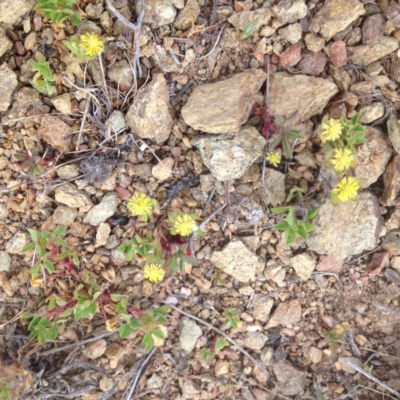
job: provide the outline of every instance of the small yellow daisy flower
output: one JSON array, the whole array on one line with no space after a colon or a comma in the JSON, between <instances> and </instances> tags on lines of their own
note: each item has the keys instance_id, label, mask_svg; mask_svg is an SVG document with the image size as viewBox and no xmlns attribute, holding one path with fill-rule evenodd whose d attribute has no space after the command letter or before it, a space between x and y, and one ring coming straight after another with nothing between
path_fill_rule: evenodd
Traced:
<instances>
[{"instance_id":1,"label":"small yellow daisy flower","mask_svg":"<svg viewBox=\"0 0 400 400\"><path fill-rule=\"evenodd\" d=\"M335 188L331 191L338 196L336 197L341 201L356 200L358 190L360 185L359 184L358 180L353 177L344 177L339 183L336 188Z\"/></svg>"},{"instance_id":2,"label":"small yellow daisy flower","mask_svg":"<svg viewBox=\"0 0 400 400\"><path fill-rule=\"evenodd\" d=\"M339 120L331 118L330 117L329 122L322 122L322 130L320 135L323 142L328 141L326 140L333 141L339 138L341 134L342 130L342 126Z\"/></svg>"},{"instance_id":3,"label":"small yellow daisy flower","mask_svg":"<svg viewBox=\"0 0 400 400\"><path fill-rule=\"evenodd\" d=\"M80 41L82 42L78 45L83 48L85 52L85 54L91 57L99 55L102 51L104 46L104 39L98 37L97 33L91 32L93 33L87 33L80 36Z\"/></svg>"},{"instance_id":4,"label":"small yellow daisy flower","mask_svg":"<svg viewBox=\"0 0 400 400\"><path fill-rule=\"evenodd\" d=\"M183 236L187 236L191 235L193 231L197 228L195 221L191 215L185 214L181 216L178 216L174 224L174 230L178 233Z\"/></svg>"},{"instance_id":5,"label":"small yellow daisy flower","mask_svg":"<svg viewBox=\"0 0 400 400\"><path fill-rule=\"evenodd\" d=\"M135 216L141 216L146 222L148 218L152 213L152 208L156 201L156 200L149 197L144 194L145 193L138 192L128 201L127 206L128 210Z\"/></svg>"},{"instance_id":6,"label":"small yellow daisy flower","mask_svg":"<svg viewBox=\"0 0 400 400\"><path fill-rule=\"evenodd\" d=\"M149 280L151 282L157 282L162 281L165 275L165 271L162 268L161 264L150 264L145 266L144 271L144 278Z\"/></svg>"},{"instance_id":7,"label":"small yellow daisy flower","mask_svg":"<svg viewBox=\"0 0 400 400\"><path fill-rule=\"evenodd\" d=\"M336 172L340 173L346 170L352 165L354 158L353 154L349 148L340 148L334 150L333 156L331 160L332 163Z\"/></svg>"},{"instance_id":8,"label":"small yellow daisy flower","mask_svg":"<svg viewBox=\"0 0 400 400\"><path fill-rule=\"evenodd\" d=\"M276 167L278 166L278 165L281 161L281 155L278 153L280 152L268 152L266 156L266 160L271 164Z\"/></svg>"}]
</instances>

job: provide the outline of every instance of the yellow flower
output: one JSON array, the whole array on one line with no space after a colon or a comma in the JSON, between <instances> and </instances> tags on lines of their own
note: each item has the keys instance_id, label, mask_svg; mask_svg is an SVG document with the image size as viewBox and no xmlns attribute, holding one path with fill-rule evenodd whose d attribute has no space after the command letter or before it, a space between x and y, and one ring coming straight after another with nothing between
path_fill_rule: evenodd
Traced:
<instances>
[{"instance_id":1,"label":"yellow flower","mask_svg":"<svg viewBox=\"0 0 400 400\"><path fill-rule=\"evenodd\" d=\"M104 46L104 40L103 38L99 38L97 34L97 33L92 32L94 33L87 33L83 35L80 36L81 43L78 45L83 48L85 52L85 54L91 57L99 55L102 51Z\"/></svg>"},{"instance_id":2,"label":"yellow flower","mask_svg":"<svg viewBox=\"0 0 400 400\"><path fill-rule=\"evenodd\" d=\"M341 134L342 130L342 126L339 120L330 118L328 122L322 122L322 125L321 138L324 143L326 140L333 141L339 138Z\"/></svg>"},{"instance_id":3,"label":"yellow flower","mask_svg":"<svg viewBox=\"0 0 400 400\"><path fill-rule=\"evenodd\" d=\"M268 152L266 156L266 160L271 164L276 167L278 166L278 165L281 161L281 155L277 152Z\"/></svg>"},{"instance_id":4,"label":"yellow flower","mask_svg":"<svg viewBox=\"0 0 400 400\"><path fill-rule=\"evenodd\" d=\"M336 188L331 191L338 196L336 197L341 201L356 200L357 192L360 186L358 180L353 177L344 177L339 183Z\"/></svg>"},{"instance_id":5,"label":"yellow flower","mask_svg":"<svg viewBox=\"0 0 400 400\"><path fill-rule=\"evenodd\" d=\"M193 231L197 229L195 221L191 215L185 214L177 217L174 226L174 230L178 233L183 236L187 236L191 235Z\"/></svg>"},{"instance_id":6,"label":"yellow flower","mask_svg":"<svg viewBox=\"0 0 400 400\"><path fill-rule=\"evenodd\" d=\"M346 170L351 166L354 159L354 157L350 149L348 148L344 148L340 149L335 149L333 155L332 159L331 161L333 165L336 172L340 173Z\"/></svg>"},{"instance_id":7,"label":"yellow flower","mask_svg":"<svg viewBox=\"0 0 400 400\"><path fill-rule=\"evenodd\" d=\"M148 218L152 213L152 208L156 201L156 200L149 197L144 194L145 193L138 192L128 201L127 206L128 210L134 215L141 216L146 222Z\"/></svg>"},{"instance_id":8,"label":"yellow flower","mask_svg":"<svg viewBox=\"0 0 400 400\"><path fill-rule=\"evenodd\" d=\"M162 281L165 275L165 272L160 264L150 264L145 266L144 271L144 278L149 280L151 282L157 282Z\"/></svg>"}]
</instances>

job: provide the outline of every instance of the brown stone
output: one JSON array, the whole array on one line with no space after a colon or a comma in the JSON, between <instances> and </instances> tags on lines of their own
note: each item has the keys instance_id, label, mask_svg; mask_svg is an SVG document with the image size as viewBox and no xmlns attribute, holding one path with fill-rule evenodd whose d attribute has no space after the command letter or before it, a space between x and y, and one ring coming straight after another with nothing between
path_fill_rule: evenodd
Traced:
<instances>
[{"instance_id":1,"label":"brown stone","mask_svg":"<svg viewBox=\"0 0 400 400\"><path fill-rule=\"evenodd\" d=\"M284 67L292 67L298 63L300 61L301 57L301 48L298 44L294 44L290 46L281 54L280 59L280 64Z\"/></svg>"},{"instance_id":2,"label":"brown stone","mask_svg":"<svg viewBox=\"0 0 400 400\"><path fill-rule=\"evenodd\" d=\"M339 40L339 41L334 42L329 49L330 60L335 66L339 68L347 64L348 59L346 49L346 45L344 41Z\"/></svg>"},{"instance_id":3,"label":"brown stone","mask_svg":"<svg viewBox=\"0 0 400 400\"><path fill-rule=\"evenodd\" d=\"M274 373L276 376L279 384L278 389L284 394L288 396L293 396L301 393L304 389L307 382L307 371L303 371L292 365L289 361L286 360L281 362L274 365L273 368Z\"/></svg>"},{"instance_id":4,"label":"brown stone","mask_svg":"<svg viewBox=\"0 0 400 400\"><path fill-rule=\"evenodd\" d=\"M384 17L381 13L377 13L366 18L362 26L362 43L365 44L377 43L382 37L385 31L386 26L386 22Z\"/></svg>"},{"instance_id":5,"label":"brown stone","mask_svg":"<svg viewBox=\"0 0 400 400\"><path fill-rule=\"evenodd\" d=\"M322 272L339 272L343 266L343 262L337 260L330 256L322 255L320 258L319 262L316 267L316 270Z\"/></svg>"},{"instance_id":6,"label":"brown stone","mask_svg":"<svg viewBox=\"0 0 400 400\"><path fill-rule=\"evenodd\" d=\"M400 157L398 154L387 167L383 175L384 189L383 194L380 200L382 204L388 206L399 205L400 187Z\"/></svg>"},{"instance_id":7,"label":"brown stone","mask_svg":"<svg viewBox=\"0 0 400 400\"><path fill-rule=\"evenodd\" d=\"M301 315L302 309L299 301L296 299L284 303L280 303L270 319L267 325L266 324L266 329L272 328L280 325L285 327L289 325L294 325L301 320Z\"/></svg>"},{"instance_id":8,"label":"brown stone","mask_svg":"<svg viewBox=\"0 0 400 400\"><path fill-rule=\"evenodd\" d=\"M72 138L72 128L60 119L60 118L50 115L45 115L42 119L42 121L38 132L42 139L49 144L54 148L60 152L65 152L69 150L69 146L71 142Z\"/></svg>"},{"instance_id":9,"label":"brown stone","mask_svg":"<svg viewBox=\"0 0 400 400\"><path fill-rule=\"evenodd\" d=\"M314 76L318 75L323 72L327 62L327 58L325 54L320 51L315 53L307 50L302 50L302 57L300 62L298 65L299 69L305 74Z\"/></svg>"}]
</instances>

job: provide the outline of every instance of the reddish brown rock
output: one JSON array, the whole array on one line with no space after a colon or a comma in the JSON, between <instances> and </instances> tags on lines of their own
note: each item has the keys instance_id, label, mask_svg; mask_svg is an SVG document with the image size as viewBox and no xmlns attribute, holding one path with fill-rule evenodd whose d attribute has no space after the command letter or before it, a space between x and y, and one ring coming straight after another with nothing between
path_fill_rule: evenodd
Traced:
<instances>
[{"instance_id":1,"label":"reddish brown rock","mask_svg":"<svg viewBox=\"0 0 400 400\"><path fill-rule=\"evenodd\" d=\"M386 251L382 252L374 253L371 260L369 264L370 275L379 275L383 267L388 265L389 263L389 252Z\"/></svg>"},{"instance_id":2,"label":"reddish brown rock","mask_svg":"<svg viewBox=\"0 0 400 400\"><path fill-rule=\"evenodd\" d=\"M301 48L298 44L294 44L290 46L281 54L280 59L280 64L284 67L291 67L295 65L300 61L301 57Z\"/></svg>"},{"instance_id":3,"label":"reddish brown rock","mask_svg":"<svg viewBox=\"0 0 400 400\"><path fill-rule=\"evenodd\" d=\"M295 299L284 303L280 303L270 319L267 325L266 324L266 329L272 328L280 325L285 327L289 325L293 326L301 320L301 315L302 309L299 300Z\"/></svg>"},{"instance_id":4,"label":"reddish brown rock","mask_svg":"<svg viewBox=\"0 0 400 400\"><path fill-rule=\"evenodd\" d=\"M388 18L393 24L395 26L399 28L400 26L400 4L396 3L398 2L391 1L391 2L387 10L386 14Z\"/></svg>"},{"instance_id":5,"label":"reddish brown rock","mask_svg":"<svg viewBox=\"0 0 400 400\"><path fill-rule=\"evenodd\" d=\"M318 75L323 72L325 66L327 62L327 58L325 54L321 51L315 53L308 50L302 50L302 56L301 60L298 65L299 69L305 74L314 76Z\"/></svg>"},{"instance_id":6,"label":"reddish brown rock","mask_svg":"<svg viewBox=\"0 0 400 400\"><path fill-rule=\"evenodd\" d=\"M64 122L59 118L51 115L45 115L42 119L40 127L38 131L40 137L54 148L60 152L64 152L69 150L69 146L71 142L72 138L72 128Z\"/></svg>"},{"instance_id":7,"label":"reddish brown rock","mask_svg":"<svg viewBox=\"0 0 400 400\"><path fill-rule=\"evenodd\" d=\"M385 31L386 23L385 19L382 14L378 13L366 18L362 26L362 43L364 44L377 43L382 37Z\"/></svg>"},{"instance_id":8,"label":"reddish brown rock","mask_svg":"<svg viewBox=\"0 0 400 400\"><path fill-rule=\"evenodd\" d=\"M329 50L330 57L330 61L337 67L339 68L347 64L348 59L346 51L346 45L344 41L338 40L332 44Z\"/></svg>"},{"instance_id":9,"label":"reddish brown rock","mask_svg":"<svg viewBox=\"0 0 400 400\"><path fill-rule=\"evenodd\" d=\"M307 382L307 371L303 371L292 365L289 361L286 360L281 362L274 365L273 368L274 374L276 375L278 382L278 390L284 394L288 396L293 396L301 393L304 389Z\"/></svg>"},{"instance_id":10,"label":"reddish brown rock","mask_svg":"<svg viewBox=\"0 0 400 400\"><path fill-rule=\"evenodd\" d=\"M335 259L333 257L324 255L320 257L320 260L316 267L316 270L322 272L339 272L343 266L343 262Z\"/></svg>"}]
</instances>

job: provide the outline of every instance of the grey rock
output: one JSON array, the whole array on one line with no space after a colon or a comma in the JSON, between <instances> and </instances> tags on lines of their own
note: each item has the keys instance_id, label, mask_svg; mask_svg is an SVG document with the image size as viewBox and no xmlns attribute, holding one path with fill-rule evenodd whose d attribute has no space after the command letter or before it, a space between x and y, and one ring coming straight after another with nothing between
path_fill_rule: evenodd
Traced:
<instances>
[{"instance_id":1,"label":"grey rock","mask_svg":"<svg viewBox=\"0 0 400 400\"><path fill-rule=\"evenodd\" d=\"M74 221L77 215L77 210L73 208L66 206L58 206L53 215L53 222L58 225L62 225L67 226L71 225Z\"/></svg>"},{"instance_id":2,"label":"grey rock","mask_svg":"<svg viewBox=\"0 0 400 400\"><path fill-rule=\"evenodd\" d=\"M225 134L215 137L205 136L194 139L191 143L197 147L200 151L203 162L210 170L213 176L220 181L225 181L240 178L251 166L256 159L261 157L265 141L255 128L250 126L244 126L239 132L230 134Z\"/></svg>"},{"instance_id":3,"label":"grey rock","mask_svg":"<svg viewBox=\"0 0 400 400\"><path fill-rule=\"evenodd\" d=\"M7 26L12 24L16 21L22 16L30 11L36 4L36 0L0 0L0 23L6 24Z\"/></svg>"},{"instance_id":4,"label":"grey rock","mask_svg":"<svg viewBox=\"0 0 400 400\"><path fill-rule=\"evenodd\" d=\"M293 396L298 394L302 392L306 386L307 380L307 371L303 371L292 365L289 361L286 360L279 363L273 365L273 371L278 381L277 389L287 396Z\"/></svg>"},{"instance_id":5,"label":"grey rock","mask_svg":"<svg viewBox=\"0 0 400 400\"><path fill-rule=\"evenodd\" d=\"M5 249L7 253L20 255L21 254L24 247L29 243L29 239L27 234L23 232L17 232L7 243Z\"/></svg>"},{"instance_id":6,"label":"grey rock","mask_svg":"<svg viewBox=\"0 0 400 400\"><path fill-rule=\"evenodd\" d=\"M307 280L311 277L312 273L315 269L317 263L316 261L310 254L306 253L301 253L291 258L292 267L293 267L296 273L303 281Z\"/></svg>"},{"instance_id":7,"label":"grey rock","mask_svg":"<svg viewBox=\"0 0 400 400\"><path fill-rule=\"evenodd\" d=\"M307 6L305 2L300 1L286 0L281 1L275 6L272 9L275 17L284 25L288 23L293 23L305 17L307 13Z\"/></svg>"},{"instance_id":8,"label":"grey rock","mask_svg":"<svg viewBox=\"0 0 400 400\"><path fill-rule=\"evenodd\" d=\"M11 263L11 259L9 255L4 251L0 251L0 271L7 272L9 271Z\"/></svg>"},{"instance_id":9,"label":"grey rock","mask_svg":"<svg viewBox=\"0 0 400 400\"><path fill-rule=\"evenodd\" d=\"M361 368L363 368L363 364L361 360L357 358L353 357L339 357L338 360L338 362L342 370L346 372L352 374L356 374L354 373L358 372L345 361L350 361L356 365Z\"/></svg>"},{"instance_id":10,"label":"grey rock","mask_svg":"<svg viewBox=\"0 0 400 400\"><path fill-rule=\"evenodd\" d=\"M184 30L190 28L195 22L200 12L200 8L198 0L188 0L185 6L179 14L174 23L174 25L177 29Z\"/></svg>"},{"instance_id":11,"label":"grey rock","mask_svg":"<svg viewBox=\"0 0 400 400\"><path fill-rule=\"evenodd\" d=\"M120 111L116 110L111 113L110 117L106 120L105 125L105 126L111 130L111 133L118 133L122 131L126 128L127 128L127 123L124 114Z\"/></svg>"},{"instance_id":12,"label":"grey rock","mask_svg":"<svg viewBox=\"0 0 400 400\"><path fill-rule=\"evenodd\" d=\"M257 23L252 33L257 32L263 25L267 25L271 18L271 12L268 8L264 8L251 11L246 10L239 12L234 12L228 19L229 23L239 30L243 31L252 23L257 20Z\"/></svg>"},{"instance_id":13,"label":"grey rock","mask_svg":"<svg viewBox=\"0 0 400 400\"><path fill-rule=\"evenodd\" d=\"M61 203L70 207L77 208L86 206L92 203L86 193L79 189L74 185L70 183L67 183L63 185L56 188L55 193L55 198L57 202Z\"/></svg>"},{"instance_id":14,"label":"grey rock","mask_svg":"<svg viewBox=\"0 0 400 400\"><path fill-rule=\"evenodd\" d=\"M383 173L392 155L392 150L386 137L380 129L366 126L365 129L365 136L366 140L365 143L358 147L354 158L357 164L355 168L355 177L359 179L360 183L360 188L368 188L372 183L376 182Z\"/></svg>"},{"instance_id":15,"label":"grey rock","mask_svg":"<svg viewBox=\"0 0 400 400\"><path fill-rule=\"evenodd\" d=\"M200 85L195 88L189 97L188 101L182 109L182 116L186 123L195 129L215 134L233 132L238 132L240 128L248 119L258 91L266 79L266 73L258 69L250 69L225 80Z\"/></svg>"},{"instance_id":16,"label":"grey rock","mask_svg":"<svg viewBox=\"0 0 400 400\"><path fill-rule=\"evenodd\" d=\"M257 256L248 249L242 241L238 240L233 240L221 251L214 251L211 257L211 261L215 264L215 266L239 281L245 283L255 279L255 274L258 269L263 270L264 263L259 260Z\"/></svg>"},{"instance_id":17,"label":"grey rock","mask_svg":"<svg viewBox=\"0 0 400 400\"><path fill-rule=\"evenodd\" d=\"M150 83L138 91L130 107L126 116L129 127L142 138L154 140L158 143L163 142L168 139L172 129L173 120L170 114L169 94L166 80L162 74L156 74Z\"/></svg>"},{"instance_id":18,"label":"grey rock","mask_svg":"<svg viewBox=\"0 0 400 400\"><path fill-rule=\"evenodd\" d=\"M311 32L318 33L327 41L331 39L335 34L343 30L353 22L357 20L359 16L363 15L365 12L363 4L357 0L326 0L321 8L312 19L309 28Z\"/></svg>"},{"instance_id":19,"label":"grey rock","mask_svg":"<svg viewBox=\"0 0 400 400\"><path fill-rule=\"evenodd\" d=\"M369 124L374 121L380 118L384 115L385 109L385 108L382 102L374 102L369 105L362 105L359 111L359 122L362 124Z\"/></svg>"},{"instance_id":20,"label":"grey rock","mask_svg":"<svg viewBox=\"0 0 400 400\"><path fill-rule=\"evenodd\" d=\"M96 234L96 238L95 247L97 247L104 246L106 243L111 231L110 225L108 223L102 222L101 222L98 227Z\"/></svg>"},{"instance_id":21,"label":"grey rock","mask_svg":"<svg viewBox=\"0 0 400 400\"><path fill-rule=\"evenodd\" d=\"M86 7L85 12L88 18L93 19L99 19L104 9L102 3L94 4L89 3Z\"/></svg>"},{"instance_id":22,"label":"grey rock","mask_svg":"<svg viewBox=\"0 0 400 400\"><path fill-rule=\"evenodd\" d=\"M257 193L261 198L266 206L271 205L276 206L283 202L286 198L285 185L285 174L270 168L265 168L265 185L263 186L261 182L259 183L260 187L257 189Z\"/></svg>"},{"instance_id":23,"label":"grey rock","mask_svg":"<svg viewBox=\"0 0 400 400\"><path fill-rule=\"evenodd\" d=\"M109 68L107 74L111 81L121 85L129 87L133 85L134 79L132 69L127 60L123 59L123 60L117 62Z\"/></svg>"},{"instance_id":24,"label":"grey rock","mask_svg":"<svg viewBox=\"0 0 400 400\"><path fill-rule=\"evenodd\" d=\"M384 191L382 196L380 200L383 205L389 206L400 205L399 197L400 195L400 156L396 155L391 162L387 167L383 175Z\"/></svg>"},{"instance_id":25,"label":"grey rock","mask_svg":"<svg viewBox=\"0 0 400 400\"><path fill-rule=\"evenodd\" d=\"M299 111L301 121L304 121L317 114L321 114L328 102L338 91L338 87L333 83L321 78L312 77L304 75L298 75L292 76L282 72L272 74L270 82L270 101L269 110L270 114L288 115L296 110Z\"/></svg>"},{"instance_id":26,"label":"grey rock","mask_svg":"<svg viewBox=\"0 0 400 400\"><path fill-rule=\"evenodd\" d=\"M367 66L372 63L392 53L399 48L399 43L397 39L393 37L384 36L378 43L357 46L352 48L353 54L349 56L349 59L355 64L362 66Z\"/></svg>"},{"instance_id":27,"label":"grey rock","mask_svg":"<svg viewBox=\"0 0 400 400\"><path fill-rule=\"evenodd\" d=\"M329 64L330 74L334 80L334 81L339 88L342 92L347 92L349 89L351 83L351 79L349 75L344 69L340 68L337 67L332 64Z\"/></svg>"},{"instance_id":28,"label":"grey rock","mask_svg":"<svg viewBox=\"0 0 400 400\"><path fill-rule=\"evenodd\" d=\"M79 169L78 164L72 163L60 166L56 171L58 175L61 179L68 180L79 176Z\"/></svg>"},{"instance_id":29,"label":"grey rock","mask_svg":"<svg viewBox=\"0 0 400 400\"><path fill-rule=\"evenodd\" d=\"M15 93L13 100L13 105L9 113L10 118L19 118L25 115L27 111L30 106L38 105L42 104L40 100L40 94L36 89L28 87L23 87L22 89Z\"/></svg>"},{"instance_id":30,"label":"grey rock","mask_svg":"<svg viewBox=\"0 0 400 400\"><path fill-rule=\"evenodd\" d=\"M292 44L298 43L300 40L302 36L302 28L300 23L293 23L295 24L291 24L286 27L279 30L279 32L280 36L288 42Z\"/></svg>"},{"instance_id":31,"label":"grey rock","mask_svg":"<svg viewBox=\"0 0 400 400\"><path fill-rule=\"evenodd\" d=\"M13 45L13 44L9 38L8 38L4 29L0 28L0 57L1 57L8 51L12 49Z\"/></svg>"},{"instance_id":32,"label":"grey rock","mask_svg":"<svg viewBox=\"0 0 400 400\"><path fill-rule=\"evenodd\" d=\"M0 203L0 219L4 219L3 220L7 219L8 215L8 210L6 204L2 203Z\"/></svg>"},{"instance_id":33,"label":"grey rock","mask_svg":"<svg viewBox=\"0 0 400 400\"><path fill-rule=\"evenodd\" d=\"M103 85L103 78L100 64L99 60L96 58L87 62L87 69L90 75L94 81L97 85Z\"/></svg>"},{"instance_id":34,"label":"grey rock","mask_svg":"<svg viewBox=\"0 0 400 400\"><path fill-rule=\"evenodd\" d=\"M176 15L176 11L173 5L173 0L153 0L148 2L144 2L145 9L144 14L143 23L147 24L151 24L152 29L158 28L161 26L173 23L175 19ZM136 5L136 10L138 14L141 10L141 2L137 0Z\"/></svg>"},{"instance_id":35,"label":"grey rock","mask_svg":"<svg viewBox=\"0 0 400 400\"><path fill-rule=\"evenodd\" d=\"M181 68L180 66L176 64L176 63L170 54L166 51L164 47L160 45L156 45L151 47L155 50L154 51L151 55L153 60L155 64L159 69L165 73L167 73L180 72Z\"/></svg>"},{"instance_id":36,"label":"grey rock","mask_svg":"<svg viewBox=\"0 0 400 400\"><path fill-rule=\"evenodd\" d=\"M10 69L5 62L0 68L0 111L6 111L10 105L13 92L16 87L18 82L16 74ZM0 4L0 10L1 8L1 2Z\"/></svg>"},{"instance_id":37,"label":"grey rock","mask_svg":"<svg viewBox=\"0 0 400 400\"><path fill-rule=\"evenodd\" d=\"M72 113L72 107L71 98L68 92L64 94L56 97L51 100L56 109L61 113L70 114Z\"/></svg>"},{"instance_id":38,"label":"grey rock","mask_svg":"<svg viewBox=\"0 0 400 400\"><path fill-rule=\"evenodd\" d=\"M261 350L264 346L266 342L269 338L261 332L248 332L246 336L244 342L244 346L253 350Z\"/></svg>"},{"instance_id":39,"label":"grey rock","mask_svg":"<svg viewBox=\"0 0 400 400\"><path fill-rule=\"evenodd\" d=\"M267 322L274 302L273 299L269 298L262 300L263 295L256 295L251 303L253 308L252 315L255 319L260 321L263 322Z\"/></svg>"},{"instance_id":40,"label":"grey rock","mask_svg":"<svg viewBox=\"0 0 400 400\"><path fill-rule=\"evenodd\" d=\"M397 154L400 154L400 121L399 121L397 113L393 112L389 117L388 121L387 122L387 126L389 137L390 140Z\"/></svg>"},{"instance_id":41,"label":"grey rock","mask_svg":"<svg viewBox=\"0 0 400 400\"><path fill-rule=\"evenodd\" d=\"M184 317L181 322L180 335L179 340L180 348L187 353L189 353L195 348L198 338L203 334L202 329L198 326L196 322L191 319Z\"/></svg>"},{"instance_id":42,"label":"grey rock","mask_svg":"<svg viewBox=\"0 0 400 400\"><path fill-rule=\"evenodd\" d=\"M24 41L24 46L26 51L28 51L34 49L38 41L38 36L37 32L30 32L26 37Z\"/></svg>"},{"instance_id":43,"label":"grey rock","mask_svg":"<svg viewBox=\"0 0 400 400\"><path fill-rule=\"evenodd\" d=\"M102 199L100 203L96 205L88 212L87 216L87 220L90 225L97 226L101 223L104 222L113 215L114 215L117 209L118 201L118 197L116 193L112 192L113 193L107 193Z\"/></svg>"},{"instance_id":44,"label":"grey rock","mask_svg":"<svg viewBox=\"0 0 400 400\"><path fill-rule=\"evenodd\" d=\"M314 155L308 148L304 148L300 153L296 154L294 158L298 161L300 165L303 165L308 167L315 168L316 166L316 161Z\"/></svg>"},{"instance_id":45,"label":"grey rock","mask_svg":"<svg viewBox=\"0 0 400 400\"><path fill-rule=\"evenodd\" d=\"M328 197L321 205L318 213L312 222L316 226L316 230L309 233L307 240L308 247L319 254L324 254L329 255L338 260L342 260L351 255L359 254L367 250L371 250L376 247L383 222L379 209L379 204L376 198L373 194L366 192L359 193L355 202L350 201L342 202L334 207Z\"/></svg>"}]
</instances>

